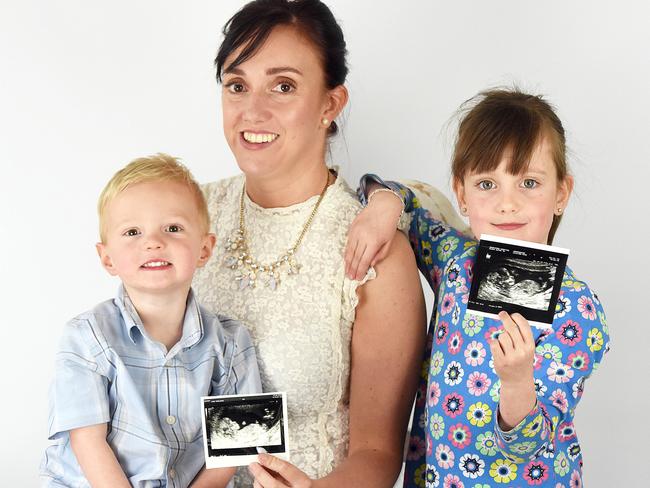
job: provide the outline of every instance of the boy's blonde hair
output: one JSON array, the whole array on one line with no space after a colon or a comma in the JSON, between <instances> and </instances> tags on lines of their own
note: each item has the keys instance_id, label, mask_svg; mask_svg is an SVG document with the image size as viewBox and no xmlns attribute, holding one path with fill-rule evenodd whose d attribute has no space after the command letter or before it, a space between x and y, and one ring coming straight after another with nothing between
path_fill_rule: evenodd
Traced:
<instances>
[{"instance_id":1,"label":"boy's blonde hair","mask_svg":"<svg viewBox=\"0 0 650 488\"><path fill-rule=\"evenodd\" d=\"M186 184L195 199L203 232L207 233L209 229L209 215L204 195L191 173L178 159L163 153L158 153L151 156L135 159L117 172L107 184L101 193L98 202L99 227L101 241L105 242L106 237L105 230L105 213L107 205L120 193L130 186L138 183L156 181L171 181Z\"/></svg>"}]
</instances>

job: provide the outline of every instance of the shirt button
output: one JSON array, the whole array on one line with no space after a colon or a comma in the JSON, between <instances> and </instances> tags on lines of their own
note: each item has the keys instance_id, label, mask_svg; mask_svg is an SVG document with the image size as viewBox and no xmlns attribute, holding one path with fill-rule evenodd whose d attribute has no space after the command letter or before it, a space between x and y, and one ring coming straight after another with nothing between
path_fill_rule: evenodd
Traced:
<instances>
[{"instance_id":1,"label":"shirt button","mask_svg":"<svg viewBox=\"0 0 650 488\"><path fill-rule=\"evenodd\" d=\"M174 425L176 423L176 419L175 417L170 415L171 416L167 416L166 419L167 424L172 425Z\"/></svg>"},{"instance_id":2,"label":"shirt button","mask_svg":"<svg viewBox=\"0 0 650 488\"><path fill-rule=\"evenodd\" d=\"M175 478L176 474L174 469L173 468L169 470L169 477L173 479Z\"/></svg>"}]
</instances>

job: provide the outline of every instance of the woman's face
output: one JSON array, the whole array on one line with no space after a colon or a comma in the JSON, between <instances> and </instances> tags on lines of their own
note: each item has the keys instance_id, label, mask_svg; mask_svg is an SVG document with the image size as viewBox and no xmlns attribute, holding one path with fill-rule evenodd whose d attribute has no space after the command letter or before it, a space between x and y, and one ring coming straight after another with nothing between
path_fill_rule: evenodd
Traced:
<instances>
[{"instance_id":1,"label":"woman's face","mask_svg":"<svg viewBox=\"0 0 650 488\"><path fill-rule=\"evenodd\" d=\"M273 30L266 41L252 57L229 71L228 67L242 49L232 53L226 60L223 75L222 101L224 134L241 170L249 177L273 178L279 176L289 177L298 173L305 165L322 164L324 160L324 152L327 128L322 119L326 116L330 121L336 114L332 115L332 98L325 85L323 69L316 48L296 30L289 26L279 26Z\"/></svg>"}]
</instances>

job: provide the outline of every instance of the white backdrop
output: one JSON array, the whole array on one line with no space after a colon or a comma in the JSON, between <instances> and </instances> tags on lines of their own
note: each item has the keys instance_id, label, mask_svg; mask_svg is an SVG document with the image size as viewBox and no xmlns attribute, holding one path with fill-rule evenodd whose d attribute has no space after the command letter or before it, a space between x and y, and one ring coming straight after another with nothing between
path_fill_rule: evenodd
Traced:
<instances>
[{"instance_id":1,"label":"white backdrop","mask_svg":"<svg viewBox=\"0 0 650 488\"><path fill-rule=\"evenodd\" d=\"M648 141L650 118L649 3L642 1L425 1L329 0L329 4L344 28L349 48L351 100L341 136L332 147L332 158L352 184L367 170L392 178L414 178L431 182L448 193L451 130L444 126L460 103L485 87L516 82L523 88L548 95L556 105L567 130L577 188L555 243L573 249L569 264L598 291L607 312L613 338L613 351L588 385L576 419L583 447L587 487L642 486L647 473L649 392L647 295L641 291L649 269L646 254L650 149ZM114 294L117 285L100 267L93 245L97 241L95 203L99 192L112 173L134 157L162 151L182 157L201 182L236 174L237 168L221 134L219 95L212 66L223 24L243 3L239 1L174 1L0 0L0 223L1 329L4 347L0 360L0 466L1 486L38 487L37 470L46 435L46 398L55 347L64 321Z\"/></svg>"}]
</instances>

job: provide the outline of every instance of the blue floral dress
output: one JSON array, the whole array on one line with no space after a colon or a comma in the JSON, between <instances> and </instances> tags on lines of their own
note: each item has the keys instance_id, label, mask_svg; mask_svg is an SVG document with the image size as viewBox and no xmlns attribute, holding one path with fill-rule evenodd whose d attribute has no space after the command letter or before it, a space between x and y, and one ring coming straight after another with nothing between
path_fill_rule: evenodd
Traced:
<instances>
[{"instance_id":1,"label":"blue floral dress","mask_svg":"<svg viewBox=\"0 0 650 488\"><path fill-rule=\"evenodd\" d=\"M408 211L412 214L409 236L419 267L436 295L421 374L407 458L404 486L419 487L467 488L545 486L568 488L582 486L582 457L573 421L576 406L581 397L585 381L598 366L609 347L609 339L605 316L597 296L567 268L564 277L552 329L533 329L536 345L534 376L538 400L533 410L511 431L502 431L497 422L500 382L493 365L488 340L497 337L502 329L501 321L474 315L466 310L477 246L477 242L434 219L426 209L420 207L417 199L411 190L398 184L374 179L402 193Z\"/></svg>"}]
</instances>

